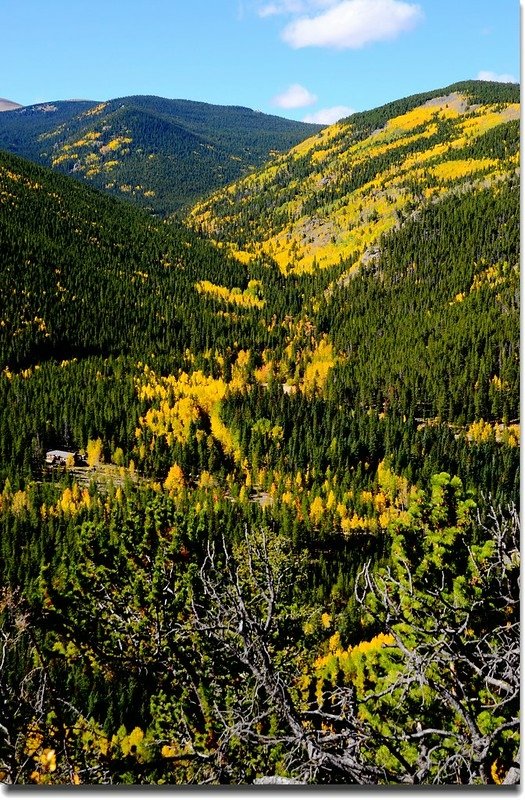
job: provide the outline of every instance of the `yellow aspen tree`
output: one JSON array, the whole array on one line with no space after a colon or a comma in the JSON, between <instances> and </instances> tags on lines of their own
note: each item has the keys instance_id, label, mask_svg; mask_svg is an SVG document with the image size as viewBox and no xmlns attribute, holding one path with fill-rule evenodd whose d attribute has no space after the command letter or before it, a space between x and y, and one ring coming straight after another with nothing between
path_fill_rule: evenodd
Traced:
<instances>
[{"instance_id":1,"label":"yellow aspen tree","mask_svg":"<svg viewBox=\"0 0 525 800\"><path fill-rule=\"evenodd\" d=\"M103 447L102 440L99 438L95 440L89 440L86 448L87 452L87 462L89 466L93 467L97 465L101 462L102 458L102 453Z\"/></svg>"},{"instance_id":2,"label":"yellow aspen tree","mask_svg":"<svg viewBox=\"0 0 525 800\"><path fill-rule=\"evenodd\" d=\"M184 474L180 466L175 463L170 469L164 483L164 487L170 494L184 488L185 484Z\"/></svg>"},{"instance_id":3,"label":"yellow aspen tree","mask_svg":"<svg viewBox=\"0 0 525 800\"><path fill-rule=\"evenodd\" d=\"M324 514L325 510L323 501L320 496L315 497L310 506L309 516L313 524L316 525L320 524Z\"/></svg>"}]
</instances>

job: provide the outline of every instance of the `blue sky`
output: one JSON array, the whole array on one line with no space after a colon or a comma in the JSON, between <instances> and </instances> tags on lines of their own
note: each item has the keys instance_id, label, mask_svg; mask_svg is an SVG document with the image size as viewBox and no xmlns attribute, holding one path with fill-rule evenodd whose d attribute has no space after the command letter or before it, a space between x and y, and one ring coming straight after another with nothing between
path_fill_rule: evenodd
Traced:
<instances>
[{"instance_id":1,"label":"blue sky","mask_svg":"<svg viewBox=\"0 0 525 800\"><path fill-rule=\"evenodd\" d=\"M511 0L124 0L0 0L0 96L26 105L37 102L75 98L102 100L133 94L148 94L249 107L295 119L330 122L355 110L365 110L400 97L476 77L518 80L520 65L519 1Z\"/></svg>"}]
</instances>

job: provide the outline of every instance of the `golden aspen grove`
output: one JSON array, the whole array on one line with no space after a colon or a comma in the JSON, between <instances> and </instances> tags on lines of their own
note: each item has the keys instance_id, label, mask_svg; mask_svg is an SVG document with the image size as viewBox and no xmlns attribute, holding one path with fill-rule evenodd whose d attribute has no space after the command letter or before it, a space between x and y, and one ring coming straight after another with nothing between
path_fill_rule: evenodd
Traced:
<instances>
[{"instance_id":1,"label":"golden aspen grove","mask_svg":"<svg viewBox=\"0 0 525 800\"><path fill-rule=\"evenodd\" d=\"M66 100L46 115L5 111L0 116L0 779L7 785L249 785L260 782L371 785L506 785L519 783L519 85L467 80L353 114L332 125L298 123L246 110L140 96L101 103Z\"/></svg>"}]
</instances>

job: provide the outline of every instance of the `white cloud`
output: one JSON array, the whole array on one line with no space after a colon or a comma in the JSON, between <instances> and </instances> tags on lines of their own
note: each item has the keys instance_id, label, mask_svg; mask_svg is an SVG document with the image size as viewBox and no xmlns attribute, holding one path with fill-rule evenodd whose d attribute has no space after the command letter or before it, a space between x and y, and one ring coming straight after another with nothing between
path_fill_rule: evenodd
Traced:
<instances>
[{"instance_id":1,"label":"white cloud","mask_svg":"<svg viewBox=\"0 0 525 800\"><path fill-rule=\"evenodd\" d=\"M275 0L272 2L266 2L258 8L257 12L260 17L266 17L278 15L288 15L301 14L332 6L337 4L340 0Z\"/></svg>"},{"instance_id":2,"label":"white cloud","mask_svg":"<svg viewBox=\"0 0 525 800\"><path fill-rule=\"evenodd\" d=\"M257 13L261 17L276 16L274 15L304 13L307 9L307 7L303 0L281 0L278 2L270 2L260 7Z\"/></svg>"},{"instance_id":3,"label":"white cloud","mask_svg":"<svg viewBox=\"0 0 525 800\"><path fill-rule=\"evenodd\" d=\"M302 17L290 23L283 31L282 38L295 49L309 46L328 47L339 49L358 49L372 42L393 39L403 32L411 30L424 17L420 6L401 0L343 0L322 13L312 17Z\"/></svg>"},{"instance_id":4,"label":"white cloud","mask_svg":"<svg viewBox=\"0 0 525 800\"><path fill-rule=\"evenodd\" d=\"M258 15L262 18L275 15L280 13L278 8L276 4L269 4L262 7L257 11Z\"/></svg>"},{"instance_id":5,"label":"white cloud","mask_svg":"<svg viewBox=\"0 0 525 800\"><path fill-rule=\"evenodd\" d=\"M353 114L355 110L347 106L341 105L322 109L307 115L303 119L304 122L323 124L332 124L343 118Z\"/></svg>"},{"instance_id":6,"label":"white cloud","mask_svg":"<svg viewBox=\"0 0 525 800\"><path fill-rule=\"evenodd\" d=\"M509 74L498 74L492 71L480 71L476 76L478 80L498 82L505 83L518 83L517 79L513 75Z\"/></svg>"},{"instance_id":7,"label":"white cloud","mask_svg":"<svg viewBox=\"0 0 525 800\"><path fill-rule=\"evenodd\" d=\"M272 99L272 104L281 108L288 109L300 108L312 105L317 101L317 97L304 87L299 84L292 84L283 92Z\"/></svg>"}]
</instances>

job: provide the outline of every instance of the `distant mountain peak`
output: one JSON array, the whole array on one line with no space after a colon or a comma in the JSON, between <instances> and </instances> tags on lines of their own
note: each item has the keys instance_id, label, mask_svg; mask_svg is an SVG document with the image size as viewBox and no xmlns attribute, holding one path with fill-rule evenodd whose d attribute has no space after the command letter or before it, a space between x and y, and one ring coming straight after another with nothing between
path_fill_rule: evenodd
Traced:
<instances>
[{"instance_id":1,"label":"distant mountain peak","mask_svg":"<svg viewBox=\"0 0 525 800\"><path fill-rule=\"evenodd\" d=\"M0 98L0 112L6 111L10 111L22 108L23 106L20 104L10 100L4 98Z\"/></svg>"}]
</instances>

